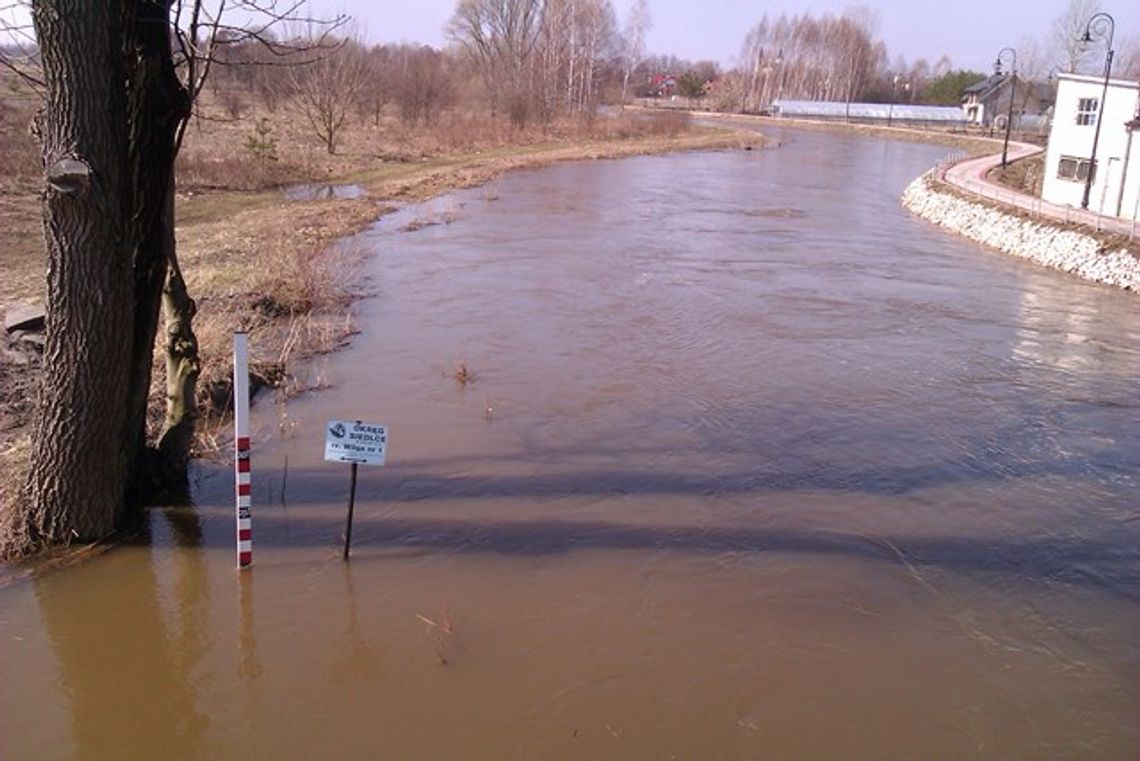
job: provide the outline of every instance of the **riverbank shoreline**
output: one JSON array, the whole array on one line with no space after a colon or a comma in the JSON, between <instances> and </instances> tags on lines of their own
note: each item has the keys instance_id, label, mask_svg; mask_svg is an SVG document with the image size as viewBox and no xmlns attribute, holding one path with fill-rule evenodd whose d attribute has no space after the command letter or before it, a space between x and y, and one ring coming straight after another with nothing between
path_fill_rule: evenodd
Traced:
<instances>
[{"instance_id":1,"label":"riverbank shoreline","mask_svg":"<svg viewBox=\"0 0 1140 761\"><path fill-rule=\"evenodd\" d=\"M936 170L931 170L914 180L905 190L901 199L903 206L916 215L945 229L1004 253L1020 257L1050 268L1073 274L1084 279L1132 291L1140 291L1140 260L1136 246L1119 236L1097 233L1081 225L1067 225L1041 218L1034 218L1029 214L1000 203L968 198L940 179Z\"/></svg>"}]
</instances>

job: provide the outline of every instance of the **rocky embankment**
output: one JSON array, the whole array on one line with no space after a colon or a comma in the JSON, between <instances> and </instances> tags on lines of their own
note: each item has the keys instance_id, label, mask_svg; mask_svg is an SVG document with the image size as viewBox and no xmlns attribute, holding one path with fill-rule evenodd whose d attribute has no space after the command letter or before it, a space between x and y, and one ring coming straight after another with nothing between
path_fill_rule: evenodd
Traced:
<instances>
[{"instance_id":1,"label":"rocky embankment","mask_svg":"<svg viewBox=\"0 0 1140 761\"><path fill-rule=\"evenodd\" d=\"M905 189L902 198L903 205L912 212L942 227L1000 251L1022 257L1043 265L1075 274L1083 278L1131 290L1140 290L1140 261L1125 245L1059 224L1030 219L1019 213L999 209L990 204L968 200L954 193L938 188L933 171L918 178Z\"/></svg>"}]
</instances>

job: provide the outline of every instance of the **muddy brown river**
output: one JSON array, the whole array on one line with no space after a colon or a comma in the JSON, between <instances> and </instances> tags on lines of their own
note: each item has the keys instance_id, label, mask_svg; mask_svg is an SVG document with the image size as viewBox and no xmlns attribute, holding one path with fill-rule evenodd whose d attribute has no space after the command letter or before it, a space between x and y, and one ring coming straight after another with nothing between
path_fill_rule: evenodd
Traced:
<instances>
[{"instance_id":1,"label":"muddy brown river","mask_svg":"<svg viewBox=\"0 0 1140 761\"><path fill-rule=\"evenodd\" d=\"M232 484L228 462L195 467L194 506L153 511L148 537L78 567L0 588L0 756L13 759L1064 759L1133 759L1140 751L1140 425L1140 298L978 248L908 215L897 202L903 186L945 153L943 148L842 135L787 132L783 148L570 164L520 173L389 216L355 240L374 253L367 271L376 296L359 304L353 347L312 364L311 378L329 387L278 407L267 397L254 406L254 569L234 570ZM339 559L349 470L322 460L325 420L359 418L390 426L388 466L361 470L351 563ZM477 376L471 385L450 377L460 362Z\"/></svg>"}]
</instances>

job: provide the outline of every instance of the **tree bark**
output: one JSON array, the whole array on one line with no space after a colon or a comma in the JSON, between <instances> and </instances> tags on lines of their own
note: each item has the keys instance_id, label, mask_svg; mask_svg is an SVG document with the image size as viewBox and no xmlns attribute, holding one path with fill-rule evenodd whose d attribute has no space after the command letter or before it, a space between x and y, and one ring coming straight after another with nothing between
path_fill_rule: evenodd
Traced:
<instances>
[{"instance_id":1,"label":"tree bark","mask_svg":"<svg viewBox=\"0 0 1140 761\"><path fill-rule=\"evenodd\" d=\"M129 443L137 452L128 485L128 510L138 510L146 496L161 490L172 472L177 479L177 468L168 468L165 456L156 461L147 455L147 413L153 361L153 353L165 280L175 256L174 221L174 169L177 129L190 112L190 96L175 72L169 32L169 13L172 0L135 0L137 11L134 25L130 98L130 161L134 205L131 219L136 247L133 258L135 298L134 347L131 362L133 371L129 394ZM180 330L193 336L188 317ZM185 465L185 454L170 450L173 455ZM196 339L193 343L196 363Z\"/></svg>"},{"instance_id":2,"label":"tree bark","mask_svg":"<svg viewBox=\"0 0 1140 761\"><path fill-rule=\"evenodd\" d=\"M37 0L33 6L33 20L42 55L47 100L43 122L43 158L47 180L42 206L48 258L47 295L47 331L39 412L33 431L33 460L27 483L29 498L22 503L30 539L36 543L99 539L113 531L123 514L125 484L133 455L126 436L127 398L124 391L131 381L134 300L130 233L125 222L129 205L127 103L122 43L126 26L133 20L129 1L93 3L80 0Z\"/></svg>"}]
</instances>

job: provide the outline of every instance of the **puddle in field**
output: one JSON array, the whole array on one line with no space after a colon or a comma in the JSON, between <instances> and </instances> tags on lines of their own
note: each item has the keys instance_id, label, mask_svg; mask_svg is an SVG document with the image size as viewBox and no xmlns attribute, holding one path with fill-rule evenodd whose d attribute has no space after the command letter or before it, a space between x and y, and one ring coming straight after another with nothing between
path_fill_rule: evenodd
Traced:
<instances>
[{"instance_id":1,"label":"puddle in field","mask_svg":"<svg viewBox=\"0 0 1140 761\"><path fill-rule=\"evenodd\" d=\"M354 184L300 184L284 188L283 192L288 200L299 201L356 199L362 196L364 191L361 186Z\"/></svg>"}]
</instances>

